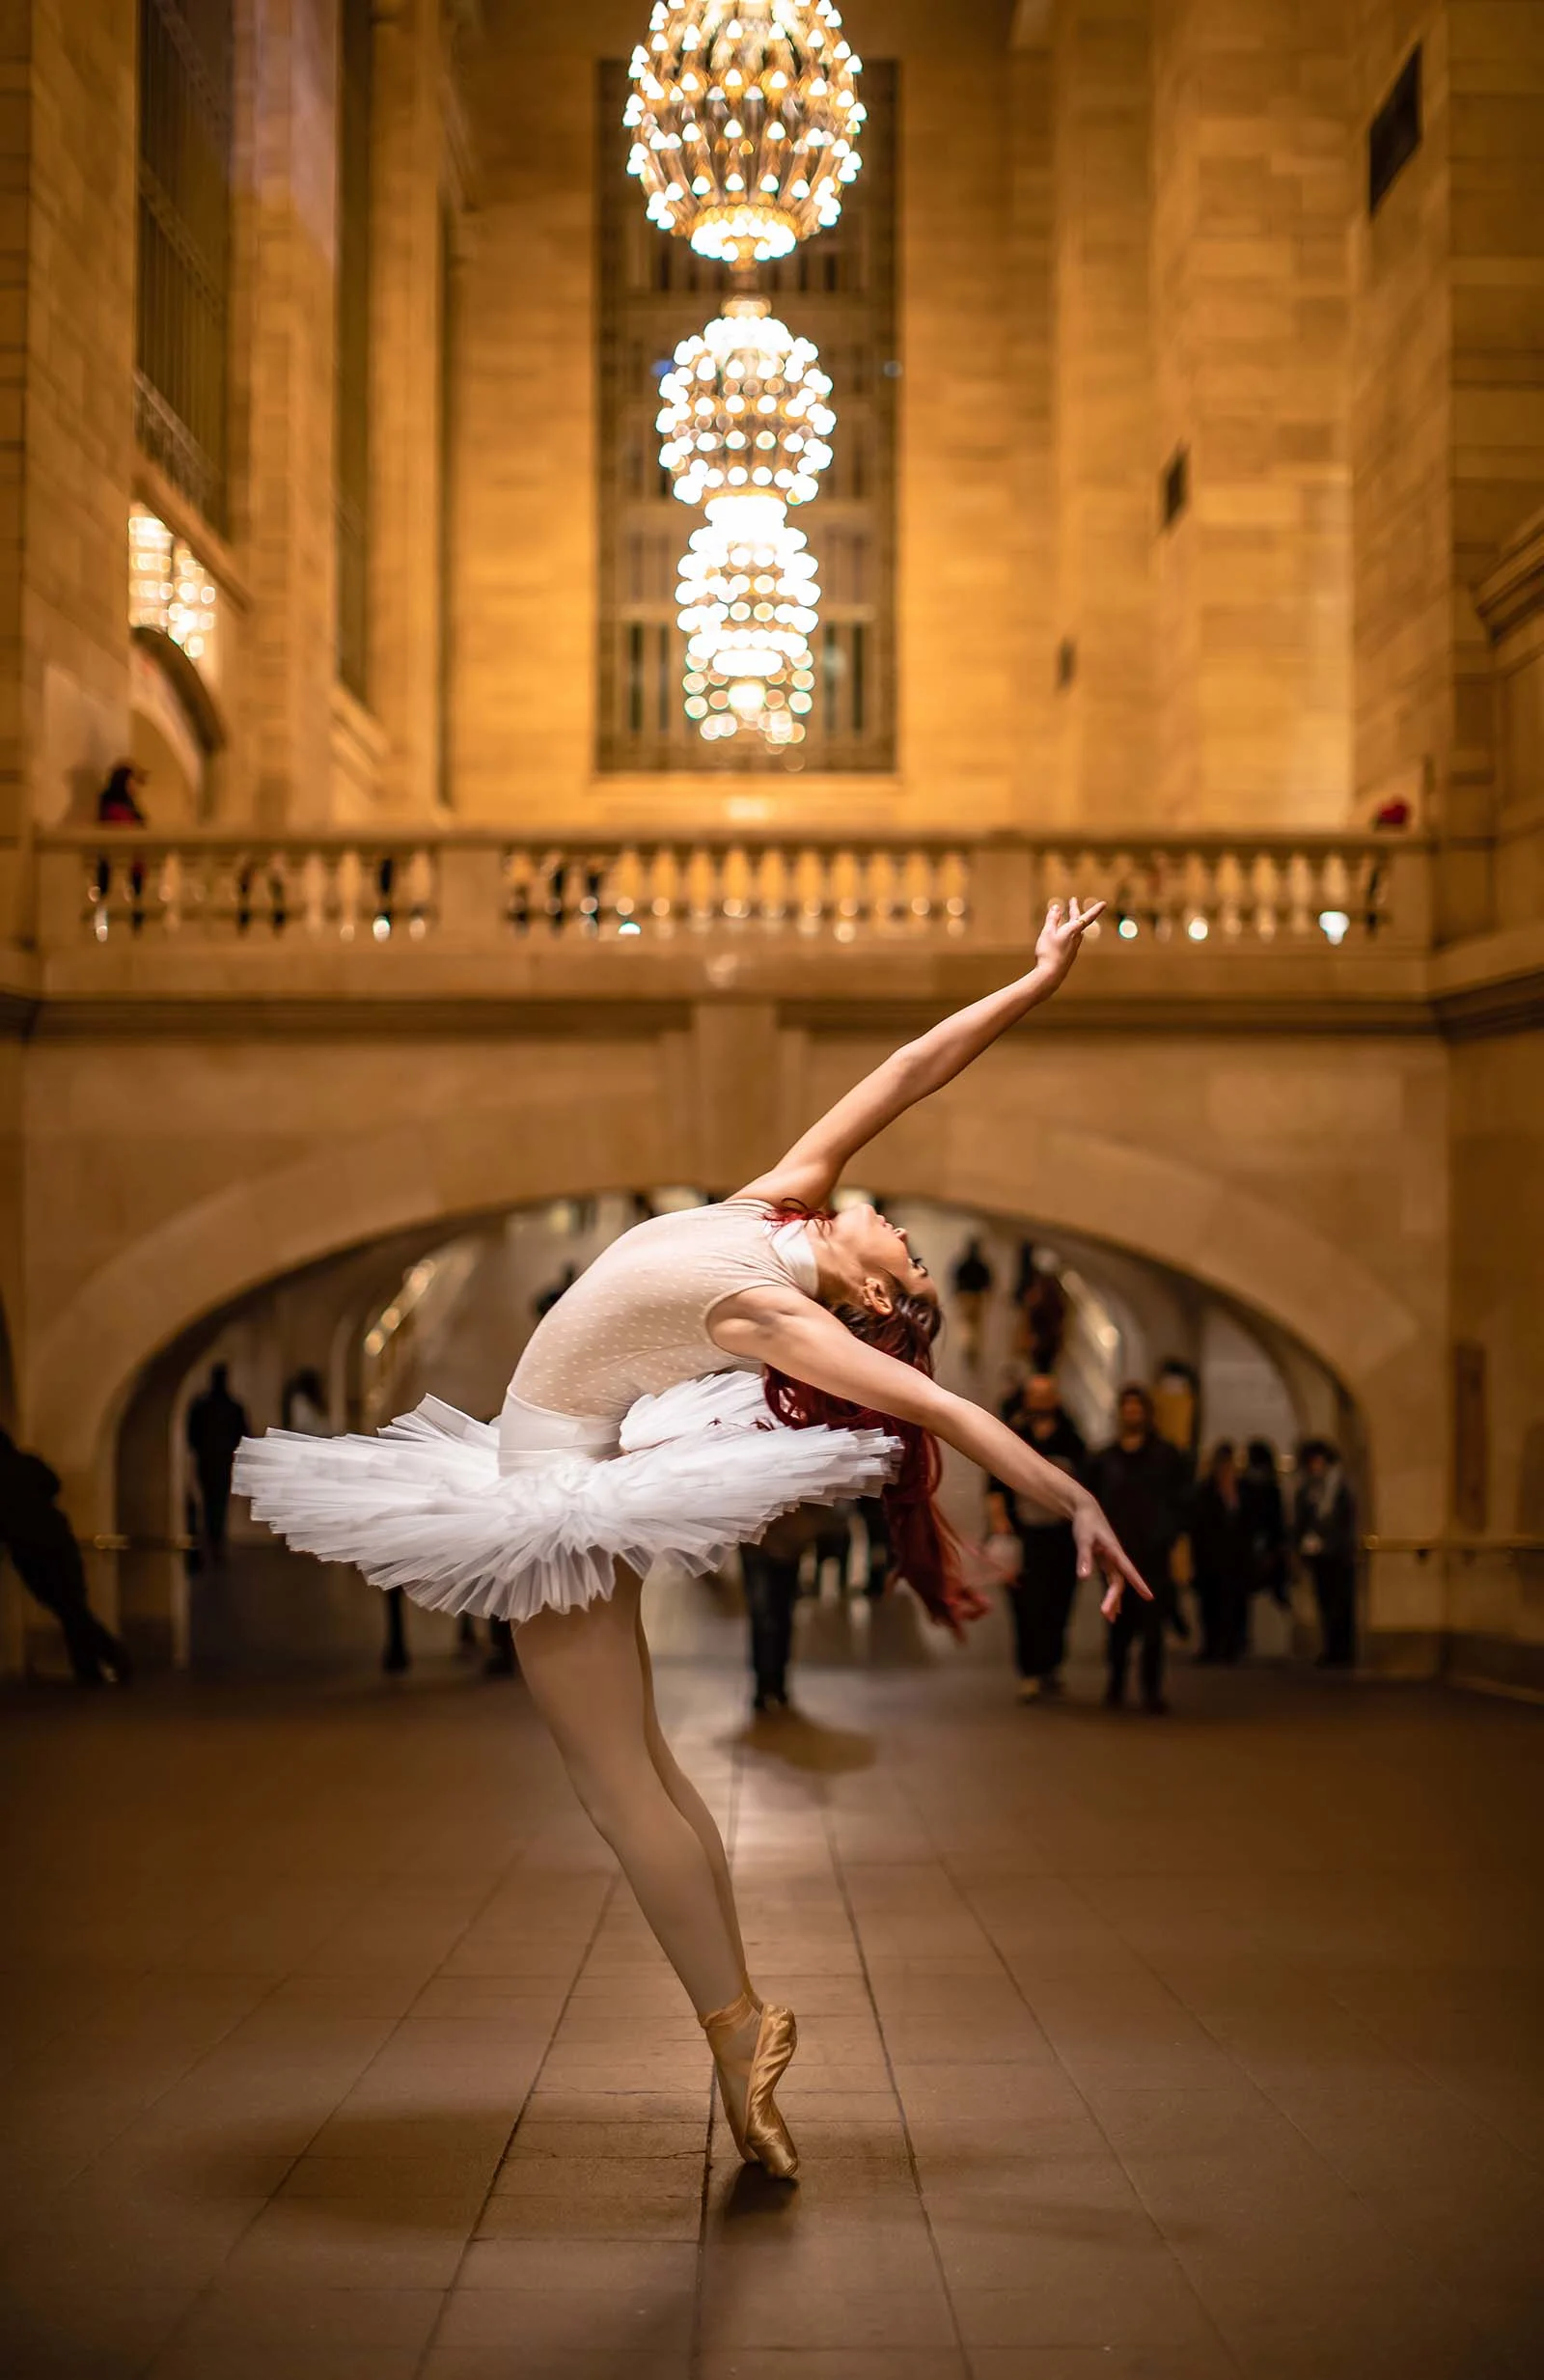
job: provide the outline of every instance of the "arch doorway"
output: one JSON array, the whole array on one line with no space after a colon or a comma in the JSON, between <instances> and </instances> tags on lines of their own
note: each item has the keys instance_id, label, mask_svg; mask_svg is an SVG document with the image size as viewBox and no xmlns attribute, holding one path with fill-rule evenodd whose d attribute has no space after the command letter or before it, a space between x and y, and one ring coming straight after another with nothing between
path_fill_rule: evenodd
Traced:
<instances>
[{"instance_id":1,"label":"arch doorway","mask_svg":"<svg viewBox=\"0 0 1544 2380\"><path fill-rule=\"evenodd\" d=\"M271 1281L183 1333L143 1370L119 1426L116 1462L123 1619L141 1646L206 1670L366 1666L379 1656L380 1598L356 1576L294 1559L237 1509L232 1514L230 1561L217 1564L200 1543L196 1485L184 1440L188 1406L215 1362L224 1362L254 1428L297 1425L297 1397L319 1405L327 1428L373 1429L430 1392L473 1413L493 1413L538 1314L618 1234L645 1213L702 1200L701 1190L685 1186L558 1200L393 1234ZM1363 1441L1356 1406L1325 1364L1276 1323L1200 1282L1144 1256L1028 1220L927 1200L888 1201L943 1285L949 1321L939 1365L946 1383L994 1407L1037 1355L1023 1319L1025 1275L1052 1286L1062 1315L1055 1355L1065 1402L1090 1444L1109 1436L1120 1382L1168 1376L1184 1387L1169 1425L1197 1453L1220 1438L1268 1438L1283 1456L1301 1435L1333 1435L1360 1466ZM722 1598L692 1588L660 1617L665 1645L736 1658L737 1631ZM971 1536L981 1529L980 1481L970 1465L951 1456L944 1490L953 1519ZM415 1612L412 1638L426 1659L450 1659L457 1648L454 1625ZM954 1283L972 1246L991 1280L972 1331ZM1286 1655L1292 1636L1274 1631L1271 1650Z\"/></svg>"}]
</instances>

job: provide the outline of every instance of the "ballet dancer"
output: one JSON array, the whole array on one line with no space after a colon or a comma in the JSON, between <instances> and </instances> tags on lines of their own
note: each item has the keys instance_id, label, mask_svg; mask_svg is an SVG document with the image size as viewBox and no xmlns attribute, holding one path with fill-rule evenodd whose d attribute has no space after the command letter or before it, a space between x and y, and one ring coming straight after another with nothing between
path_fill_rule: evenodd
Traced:
<instances>
[{"instance_id":1,"label":"ballet dancer","mask_svg":"<svg viewBox=\"0 0 1544 2380\"><path fill-rule=\"evenodd\" d=\"M761 2003L749 1978L728 1863L716 1823L661 1735L640 1610L642 1576L660 1555L702 1573L796 1505L880 1494L895 1572L955 1635L986 1606L960 1574L956 1547L935 1508L940 1439L1072 1524L1080 1576L1102 1572L1108 1617L1127 1591L1147 1593L1092 1496L990 1415L934 1381L930 1352L941 1321L936 1287L900 1231L867 1204L830 1209L841 1172L888 1124L948 1083L1061 985L1102 905L1052 904L1029 973L896 1051L799 1140L779 1164L723 1203L646 1220L616 1240L537 1325L494 1425L479 1424L430 1397L377 1436L323 1439L279 1430L241 1445L235 1481L256 1513L300 1550L357 1564L370 1579L436 1610L512 1620L520 1669L588 1813L611 1848L705 2030L734 2144L746 2161L791 2179L798 2157L772 2096L797 2042L792 2011Z\"/></svg>"}]
</instances>

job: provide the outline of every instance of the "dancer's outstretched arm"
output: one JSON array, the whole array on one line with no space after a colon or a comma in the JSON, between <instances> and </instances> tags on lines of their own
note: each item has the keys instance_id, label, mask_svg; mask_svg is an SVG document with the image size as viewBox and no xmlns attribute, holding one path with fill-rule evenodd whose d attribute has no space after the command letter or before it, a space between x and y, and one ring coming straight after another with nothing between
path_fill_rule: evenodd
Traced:
<instances>
[{"instance_id":1,"label":"dancer's outstretched arm","mask_svg":"<svg viewBox=\"0 0 1544 2380\"><path fill-rule=\"evenodd\" d=\"M1101 1609L1112 1618L1127 1586L1150 1600L1150 1591L1126 1557L1096 1500L1080 1484L1026 1445L1016 1434L979 1406L945 1389L924 1372L862 1342L828 1311L790 1286L786 1288L767 1287L743 1291L713 1310L709 1335L727 1353L746 1358L866 1409L920 1425L998 1478L1071 1522L1077 1546L1079 1577L1088 1577L1096 1566L1107 1582Z\"/></svg>"},{"instance_id":2,"label":"dancer's outstretched arm","mask_svg":"<svg viewBox=\"0 0 1544 2380\"><path fill-rule=\"evenodd\" d=\"M845 1165L880 1131L913 1106L955 1078L1006 1030L1058 989L1075 959L1084 932L1104 911L1103 901L1081 907L1075 897L1069 903L1052 902L1035 947L1035 963L1030 972L1000 990L949 1016L920 1038L901 1047L853 1089L793 1145L781 1161L744 1188L739 1196L796 1201L815 1210L826 1205Z\"/></svg>"}]
</instances>

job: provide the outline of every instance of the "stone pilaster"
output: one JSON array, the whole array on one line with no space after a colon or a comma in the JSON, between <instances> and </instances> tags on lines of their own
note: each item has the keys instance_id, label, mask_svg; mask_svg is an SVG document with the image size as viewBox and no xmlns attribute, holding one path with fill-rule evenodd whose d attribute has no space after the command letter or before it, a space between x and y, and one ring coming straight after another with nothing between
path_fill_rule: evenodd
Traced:
<instances>
[{"instance_id":1,"label":"stone pilaster","mask_svg":"<svg viewBox=\"0 0 1544 2380\"><path fill-rule=\"evenodd\" d=\"M67 7L67 0L32 0L0 21L0 842L14 844L30 821L54 821L86 809L104 772L127 743L127 532L132 462L136 11L132 0L95 0L91 8ZM11 929L25 930L25 915L17 909Z\"/></svg>"},{"instance_id":2,"label":"stone pilaster","mask_svg":"<svg viewBox=\"0 0 1544 2380\"><path fill-rule=\"evenodd\" d=\"M244 536L252 598L250 666L256 754L256 809L263 824L321 821L329 814L335 671L334 338L338 42L337 0L251 0L242 106L244 172L239 176L237 238L248 259L242 345L248 359L241 413L234 525Z\"/></svg>"},{"instance_id":3,"label":"stone pilaster","mask_svg":"<svg viewBox=\"0 0 1544 2380\"><path fill-rule=\"evenodd\" d=\"M1056 464L1058 498L1057 635L1065 654L1059 702L1060 808L1091 827L1144 821L1151 816L1152 689L1152 554L1155 513L1149 309L1150 0L1060 0L1053 20L1055 97Z\"/></svg>"},{"instance_id":4,"label":"stone pilaster","mask_svg":"<svg viewBox=\"0 0 1544 2380\"><path fill-rule=\"evenodd\" d=\"M1421 809L1446 848L1438 876L1440 935L1480 930L1498 915L1492 839L1498 820L1495 676L1475 593L1510 537L1544 501L1544 219L1537 203L1539 155L1544 152L1544 12L1527 5L1481 6L1477 0L1363 0L1356 53L1359 168L1366 126L1418 41L1421 47L1422 141L1369 221L1359 190L1352 241L1354 291L1352 440L1355 479L1356 785L1364 805L1398 794Z\"/></svg>"},{"instance_id":5,"label":"stone pilaster","mask_svg":"<svg viewBox=\"0 0 1544 2380\"><path fill-rule=\"evenodd\" d=\"M1157 599L1157 808L1164 821L1186 825L1332 826L1343 822L1350 795L1349 576L1350 495L1346 391L1349 59L1344 9L1323 0L1160 0L1155 13L1152 297L1157 437L1152 501ZM1189 496L1172 523L1162 528L1157 474L1184 449Z\"/></svg>"},{"instance_id":6,"label":"stone pilaster","mask_svg":"<svg viewBox=\"0 0 1544 2380\"><path fill-rule=\"evenodd\" d=\"M444 144L441 0L396 0L375 24L372 104L370 706L388 738L382 795L392 811L422 815L436 806L439 755L440 584L441 200Z\"/></svg>"}]
</instances>

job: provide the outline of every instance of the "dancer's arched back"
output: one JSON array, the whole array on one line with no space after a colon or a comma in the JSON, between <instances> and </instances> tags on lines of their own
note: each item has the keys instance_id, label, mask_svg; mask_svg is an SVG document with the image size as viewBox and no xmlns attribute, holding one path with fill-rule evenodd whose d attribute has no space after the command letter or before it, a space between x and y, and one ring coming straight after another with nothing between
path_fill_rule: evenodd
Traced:
<instances>
[{"instance_id":1,"label":"dancer's arched back","mask_svg":"<svg viewBox=\"0 0 1544 2380\"><path fill-rule=\"evenodd\" d=\"M841 1171L889 1123L949 1082L1060 986L1101 905L1050 908L1029 973L896 1052L798 1140L782 1160L721 1205L653 1219L621 1235L543 1318L520 1361L496 1431L428 1400L377 1440L298 1440L279 1432L244 1446L238 1483L292 1543L361 1567L434 1607L512 1618L521 1666L584 1806L608 1842L709 2035L730 2121L742 2153L787 2176L798 2161L771 2095L795 2043L792 2014L761 2004L749 1979L728 1863L712 1815L671 1754L659 1728L640 1611L641 1573L657 1553L701 1568L794 1504L883 1489L896 1567L940 1621L956 1630L982 1606L959 1578L931 1500L940 1439L1073 1523L1081 1574L1104 1573L1108 1613L1127 1589L1146 1594L1091 1496L991 1416L931 1378L938 1295L904 1234L869 1205L830 1206Z\"/></svg>"}]
</instances>

